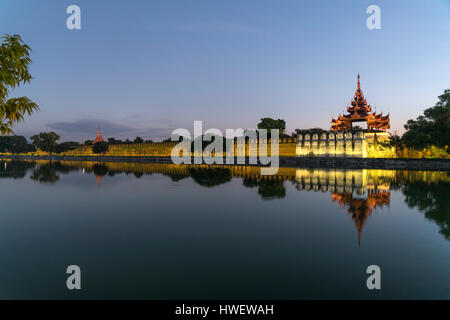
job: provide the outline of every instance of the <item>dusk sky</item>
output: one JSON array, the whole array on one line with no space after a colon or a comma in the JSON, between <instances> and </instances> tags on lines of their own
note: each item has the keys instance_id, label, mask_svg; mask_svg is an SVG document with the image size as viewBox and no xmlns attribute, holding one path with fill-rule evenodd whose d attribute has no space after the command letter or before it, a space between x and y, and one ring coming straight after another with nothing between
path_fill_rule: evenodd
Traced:
<instances>
[{"instance_id":1,"label":"dusk sky","mask_svg":"<svg viewBox=\"0 0 450 320\"><path fill-rule=\"evenodd\" d=\"M262 116L286 119L288 132L296 128L322 127L329 130L331 117L341 114L354 95L357 73L361 74L361 86L368 102L378 112L391 113L391 132L402 132L404 123L435 104L439 95L450 86L450 0L395 0L263 1L259 0L183 1L30 0L0 0L0 34L19 34L32 49L32 83L12 92L10 96L25 95L37 102L41 110L13 129L18 134L28 136L43 131L56 131L63 141L93 139L100 125L104 137L133 138L137 136L159 140L168 137L175 128L186 128L192 131L194 120L203 120L205 128L254 128ZM71 3L81 7L81 30L68 30L66 26L66 9ZM381 30L368 30L366 8L373 3L381 7Z\"/></svg>"}]
</instances>

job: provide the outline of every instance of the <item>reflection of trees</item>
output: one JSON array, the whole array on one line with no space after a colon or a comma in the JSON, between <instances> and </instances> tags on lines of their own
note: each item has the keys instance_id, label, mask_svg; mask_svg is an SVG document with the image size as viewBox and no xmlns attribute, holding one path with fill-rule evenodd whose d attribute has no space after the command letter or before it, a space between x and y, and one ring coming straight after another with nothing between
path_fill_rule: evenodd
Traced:
<instances>
[{"instance_id":1,"label":"reflection of trees","mask_svg":"<svg viewBox=\"0 0 450 320\"><path fill-rule=\"evenodd\" d=\"M61 173L66 174L72 171L77 171L80 169L77 167L75 167L64 164L60 162L50 162L45 165L49 165L53 167L57 172Z\"/></svg>"},{"instance_id":2,"label":"reflection of trees","mask_svg":"<svg viewBox=\"0 0 450 320\"><path fill-rule=\"evenodd\" d=\"M186 178L189 177L189 174L175 173L172 173L168 174L163 174L171 178L172 181L176 182Z\"/></svg>"},{"instance_id":3,"label":"reflection of trees","mask_svg":"<svg viewBox=\"0 0 450 320\"><path fill-rule=\"evenodd\" d=\"M422 181L418 181L405 184L402 190L404 195L406 204L410 207L416 207L421 211L425 212L425 217L435 222L439 226L441 234L448 240L450 240L450 181L442 181L430 184Z\"/></svg>"},{"instance_id":4,"label":"reflection of trees","mask_svg":"<svg viewBox=\"0 0 450 320\"><path fill-rule=\"evenodd\" d=\"M28 170L35 167L35 163L31 162L21 161L10 161L8 162L0 162L0 178L11 178L16 179L25 177Z\"/></svg>"},{"instance_id":5,"label":"reflection of trees","mask_svg":"<svg viewBox=\"0 0 450 320\"><path fill-rule=\"evenodd\" d=\"M96 176L104 176L108 174L109 170L107 166L103 164L95 164L92 166L93 172Z\"/></svg>"},{"instance_id":6,"label":"reflection of trees","mask_svg":"<svg viewBox=\"0 0 450 320\"><path fill-rule=\"evenodd\" d=\"M58 181L60 177L57 173L61 173L66 174L72 171L78 171L79 168L66 165L59 162L50 162L43 164L39 165L33 172L33 174L29 177L33 180L38 181L41 183L54 183Z\"/></svg>"},{"instance_id":7,"label":"reflection of trees","mask_svg":"<svg viewBox=\"0 0 450 320\"><path fill-rule=\"evenodd\" d=\"M97 179L97 183L99 188L100 188L102 177L108 174L109 173L109 169L107 165L97 163L92 166L92 168L93 172Z\"/></svg>"},{"instance_id":8,"label":"reflection of trees","mask_svg":"<svg viewBox=\"0 0 450 320\"><path fill-rule=\"evenodd\" d=\"M208 187L216 186L227 182L231 181L232 175L230 170L225 168L190 168L189 171L190 175L194 181L200 185Z\"/></svg>"},{"instance_id":9,"label":"reflection of trees","mask_svg":"<svg viewBox=\"0 0 450 320\"><path fill-rule=\"evenodd\" d=\"M286 191L284 186L284 182L281 180L274 180L258 179L254 177L243 177L243 186L250 188L258 187L258 193L262 198L266 200L278 198L284 198L286 194ZM275 179L278 177L274 177Z\"/></svg>"},{"instance_id":10,"label":"reflection of trees","mask_svg":"<svg viewBox=\"0 0 450 320\"><path fill-rule=\"evenodd\" d=\"M257 187L258 183L258 180L254 178L245 176L243 179L243 186L250 188Z\"/></svg>"},{"instance_id":11,"label":"reflection of trees","mask_svg":"<svg viewBox=\"0 0 450 320\"><path fill-rule=\"evenodd\" d=\"M286 192L283 181L271 180L265 180L263 179L258 181L258 194L260 194L263 199L265 199L284 198L286 194Z\"/></svg>"},{"instance_id":12,"label":"reflection of trees","mask_svg":"<svg viewBox=\"0 0 450 320\"><path fill-rule=\"evenodd\" d=\"M32 175L29 177L33 180L38 181L41 183L54 183L58 181L59 179L59 175L57 175L55 167L51 164L45 164L38 166L38 168L34 170Z\"/></svg>"}]
</instances>

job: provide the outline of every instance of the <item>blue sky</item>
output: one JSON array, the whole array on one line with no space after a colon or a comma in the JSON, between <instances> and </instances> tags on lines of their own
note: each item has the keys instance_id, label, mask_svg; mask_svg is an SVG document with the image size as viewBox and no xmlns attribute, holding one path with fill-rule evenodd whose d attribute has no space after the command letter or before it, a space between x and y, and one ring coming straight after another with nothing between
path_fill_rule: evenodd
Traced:
<instances>
[{"instance_id":1,"label":"blue sky","mask_svg":"<svg viewBox=\"0 0 450 320\"><path fill-rule=\"evenodd\" d=\"M172 130L180 127L192 130L194 120L204 120L204 128L253 128L263 116L286 119L288 129L318 127L329 129L331 117L340 114L352 98L356 85L356 74L361 73L361 85L368 101L377 111L391 114L391 132L401 132L403 124L409 119L417 117L426 108L434 105L443 90L450 87L450 0L403 0L392 1L372 0L270 1L258 0L184 1L28 0L0 0L0 33L20 34L32 48L32 73L35 79L30 84L15 91L11 95L27 95L39 104L41 111L14 128L16 133L29 136L40 131L54 130L61 135L62 141L94 138L99 125L105 137L132 138L138 135L144 138L160 139L169 136ZM82 30L66 29L66 7L75 3L81 7ZM368 30L366 26L366 9L371 3L381 7L381 30Z\"/></svg>"}]
</instances>

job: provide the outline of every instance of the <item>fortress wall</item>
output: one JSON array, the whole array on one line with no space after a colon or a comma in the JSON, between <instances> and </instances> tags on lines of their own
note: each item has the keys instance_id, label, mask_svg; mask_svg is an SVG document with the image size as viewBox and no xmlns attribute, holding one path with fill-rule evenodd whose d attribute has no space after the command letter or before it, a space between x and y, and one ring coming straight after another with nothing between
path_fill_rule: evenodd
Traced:
<instances>
[{"instance_id":1,"label":"fortress wall","mask_svg":"<svg viewBox=\"0 0 450 320\"><path fill-rule=\"evenodd\" d=\"M298 138L279 138L279 156L282 157L343 157L366 158L395 158L395 151L391 148L387 148L382 144L389 140L389 134L384 132L374 133L361 131L356 133L345 133L340 132L336 133L332 132L326 133L320 135L316 134L311 135L307 134L298 136ZM171 156L172 148L179 142L168 142L164 143L151 143L110 145L108 152L103 156L144 156L167 157ZM260 147L256 140L251 140L249 145L248 141L245 145L235 143L234 148L234 156L245 157L260 155ZM95 156L92 151L92 146L81 146L73 150L60 154L63 156ZM267 144L267 149L263 154L271 155L271 140L267 139L263 141ZM226 149L225 151L217 156L226 156ZM44 155L48 153L38 152L37 155ZM191 156L200 156L192 153Z\"/></svg>"},{"instance_id":2,"label":"fortress wall","mask_svg":"<svg viewBox=\"0 0 450 320\"><path fill-rule=\"evenodd\" d=\"M177 144L172 142L168 142L166 143L153 143L131 144L125 144L109 145L109 149L103 156L149 156L170 157L173 146ZM92 151L92 146L80 146L73 150L61 153L60 155L65 156L96 156ZM46 153L39 152L39 154L48 154Z\"/></svg>"},{"instance_id":3,"label":"fortress wall","mask_svg":"<svg viewBox=\"0 0 450 320\"><path fill-rule=\"evenodd\" d=\"M321 134L320 137L316 134L311 135L307 134L298 136L296 150L296 157L335 157L364 158L395 158L396 156L394 148L385 146L391 136L385 132L366 132L360 131L355 133L331 132Z\"/></svg>"},{"instance_id":4,"label":"fortress wall","mask_svg":"<svg viewBox=\"0 0 450 320\"><path fill-rule=\"evenodd\" d=\"M153 143L109 145L108 151L103 156L127 156L136 157L143 156L166 157L170 157L173 147L179 143L177 142L166 142L164 143ZM297 138L280 138L278 142L279 157L295 157L296 155ZM251 140L249 145L248 141L243 145L235 143L234 148L234 156L244 156L246 157L259 155L259 150L260 146L256 140ZM59 154L61 156L97 156L92 151L92 146L79 146L76 149ZM271 139L266 139L261 141L267 144L266 154L271 157ZM39 155L48 155L48 153L46 152L39 151L32 154ZM219 156L226 156L226 149L224 152L217 155ZM197 156L199 155L192 152L190 156ZM213 151L213 157L215 154Z\"/></svg>"}]
</instances>

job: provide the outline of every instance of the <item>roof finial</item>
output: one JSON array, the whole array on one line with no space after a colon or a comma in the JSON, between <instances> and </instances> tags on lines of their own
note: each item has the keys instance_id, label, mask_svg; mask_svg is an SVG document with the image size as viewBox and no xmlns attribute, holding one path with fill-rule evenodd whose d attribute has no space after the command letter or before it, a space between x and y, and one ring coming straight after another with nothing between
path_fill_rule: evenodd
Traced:
<instances>
[{"instance_id":1,"label":"roof finial","mask_svg":"<svg viewBox=\"0 0 450 320\"><path fill-rule=\"evenodd\" d=\"M360 90L360 77L359 72L357 76L358 81L357 85L357 89Z\"/></svg>"}]
</instances>

